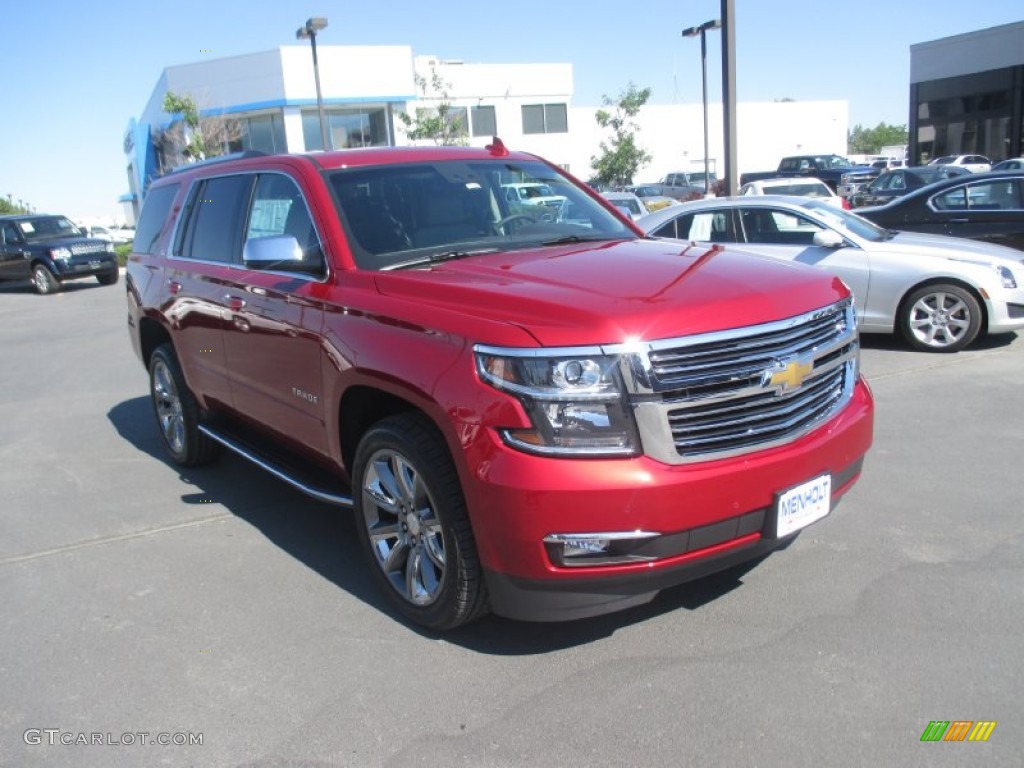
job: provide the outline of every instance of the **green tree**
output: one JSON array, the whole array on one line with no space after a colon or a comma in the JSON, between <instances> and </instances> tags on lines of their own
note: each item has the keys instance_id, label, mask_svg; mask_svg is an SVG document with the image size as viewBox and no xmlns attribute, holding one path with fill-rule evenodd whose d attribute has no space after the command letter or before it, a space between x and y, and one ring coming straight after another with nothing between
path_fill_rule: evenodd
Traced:
<instances>
[{"instance_id":1,"label":"green tree","mask_svg":"<svg viewBox=\"0 0 1024 768\"><path fill-rule=\"evenodd\" d=\"M464 146L468 144L467 108L452 106L449 94L451 84L443 80L432 66L430 80L419 74L414 75L414 79L422 100L427 101L437 101L436 106L416 107L414 115L403 112L396 113L404 126L407 138L411 141L429 140L440 146Z\"/></svg>"},{"instance_id":2,"label":"green tree","mask_svg":"<svg viewBox=\"0 0 1024 768\"><path fill-rule=\"evenodd\" d=\"M181 155L188 163L224 154L242 135L241 125L237 120L220 116L201 116L198 106L191 96L177 94L169 91L164 96L163 111L178 118L166 129L158 134L155 141L163 156L162 162L165 167L174 166L175 155Z\"/></svg>"},{"instance_id":3,"label":"green tree","mask_svg":"<svg viewBox=\"0 0 1024 768\"><path fill-rule=\"evenodd\" d=\"M874 128L864 128L859 124L855 125L849 132L848 140L849 152L853 154L876 154L883 146L896 145L904 145L908 143L908 133L906 125L891 125L883 122Z\"/></svg>"},{"instance_id":4,"label":"green tree","mask_svg":"<svg viewBox=\"0 0 1024 768\"><path fill-rule=\"evenodd\" d=\"M32 213L34 210L31 205L22 200L14 201L12 194L8 193L6 199L0 197L0 214L17 214Z\"/></svg>"},{"instance_id":5,"label":"green tree","mask_svg":"<svg viewBox=\"0 0 1024 768\"><path fill-rule=\"evenodd\" d=\"M605 108L596 111L595 118L600 127L612 130L610 141L600 143L601 154L591 157L591 163L597 180L605 184L624 185L631 183L639 168L651 160L651 156L636 144L636 134L639 129L634 120L640 109L651 96L651 88L640 89L631 81L615 100L604 94L602 102Z\"/></svg>"}]
</instances>

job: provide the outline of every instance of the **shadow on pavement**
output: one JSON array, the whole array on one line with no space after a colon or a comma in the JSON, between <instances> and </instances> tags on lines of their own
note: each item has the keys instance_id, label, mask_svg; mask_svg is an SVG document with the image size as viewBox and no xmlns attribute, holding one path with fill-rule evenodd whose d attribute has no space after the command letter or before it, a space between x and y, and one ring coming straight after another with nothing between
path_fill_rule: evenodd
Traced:
<instances>
[{"instance_id":1,"label":"shadow on pavement","mask_svg":"<svg viewBox=\"0 0 1024 768\"><path fill-rule=\"evenodd\" d=\"M259 530L269 541L349 594L426 638L443 640L480 653L509 656L543 654L583 644L614 634L616 630L675 610L695 610L742 585L742 576L764 558L661 592L651 603L604 616L561 623L526 623L490 616L453 632L438 634L407 623L391 607L370 576L369 566L358 540L351 512L310 499L228 451L217 463L205 468L181 468L169 461L159 437L148 397L139 397L119 403L108 411L108 418L120 436L137 449L171 467L194 490L181 495L182 503L199 506L214 501Z\"/></svg>"}]
</instances>

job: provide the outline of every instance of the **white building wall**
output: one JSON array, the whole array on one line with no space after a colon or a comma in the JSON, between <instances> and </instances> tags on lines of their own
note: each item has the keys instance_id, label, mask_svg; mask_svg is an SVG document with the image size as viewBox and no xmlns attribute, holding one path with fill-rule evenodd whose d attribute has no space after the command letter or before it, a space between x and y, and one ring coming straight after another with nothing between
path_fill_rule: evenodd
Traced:
<instances>
[{"instance_id":1,"label":"white building wall","mask_svg":"<svg viewBox=\"0 0 1024 768\"><path fill-rule=\"evenodd\" d=\"M317 50L321 87L325 103L372 101L404 101L415 98L412 51L409 46L321 46ZM290 101L317 102L311 46L283 46L273 53L279 56L283 69L283 96Z\"/></svg>"},{"instance_id":2,"label":"white building wall","mask_svg":"<svg viewBox=\"0 0 1024 768\"><path fill-rule=\"evenodd\" d=\"M738 173L775 169L783 155L833 153L843 155L847 152L848 106L847 101L815 101L811 102L746 102L737 105ZM640 169L635 181L655 181L671 171L703 170L703 106L699 103L676 105L645 105L635 119L638 129L637 144L652 156L650 163ZM611 139L611 131L598 127L595 117L598 107L573 107L570 111L571 142L568 163L573 174L585 180L592 172L590 161L600 150L600 142ZM709 157L711 169L721 175L724 171L723 118L721 104L708 104Z\"/></svg>"}]
</instances>

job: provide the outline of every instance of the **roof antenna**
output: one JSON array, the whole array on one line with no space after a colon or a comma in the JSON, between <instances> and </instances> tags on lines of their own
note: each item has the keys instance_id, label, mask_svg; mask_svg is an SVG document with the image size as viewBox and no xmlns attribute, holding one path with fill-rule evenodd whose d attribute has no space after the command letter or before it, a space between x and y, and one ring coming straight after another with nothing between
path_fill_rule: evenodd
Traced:
<instances>
[{"instance_id":1,"label":"roof antenna","mask_svg":"<svg viewBox=\"0 0 1024 768\"><path fill-rule=\"evenodd\" d=\"M509 151L500 138L494 135L490 144L486 145L485 149L489 151L493 156L500 157L504 157L509 155Z\"/></svg>"}]
</instances>

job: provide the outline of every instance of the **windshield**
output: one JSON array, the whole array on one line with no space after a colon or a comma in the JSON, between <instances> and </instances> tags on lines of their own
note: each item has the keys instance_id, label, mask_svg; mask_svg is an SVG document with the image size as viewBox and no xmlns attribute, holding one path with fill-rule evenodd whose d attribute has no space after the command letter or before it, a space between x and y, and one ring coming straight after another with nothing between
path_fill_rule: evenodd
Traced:
<instances>
[{"instance_id":1,"label":"windshield","mask_svg":"<svg viewBox=\"0 0 1024 768\"><path fill-rule=\"evenodd\" d=\"M17 224L24 237L28 241L50 239L54 238L76 236L80 234L78 227L65 217L61 216L40 216L18 221Z\"/></svg>"},{"instance_id":2,"label":"windshield","mask_svg":"<svg viewBox=\"0 0 1024 768\"><path fill-rule=\"evenodd\" d=\"M812 211L829 226L844 232L852 234L863 239L875 242L891 239L891 233L887 230L854 213L811 199L801 205L806 209Z\"/></svg>"},{"instance_id":3,"label":"windshield","mask_svg":"<svg viewBox=\"0 0 1024 768\"><path fill-rule=\"evenodd\" d=\"M347 168L327 174L358 267L376 270L423 264L438 260L538 246L563 241L628 239L638 236L617 217L558 172L540 161L518 162L497 159L474 161L442 161L413 164Z\"/></svg>"}]
</instances>

